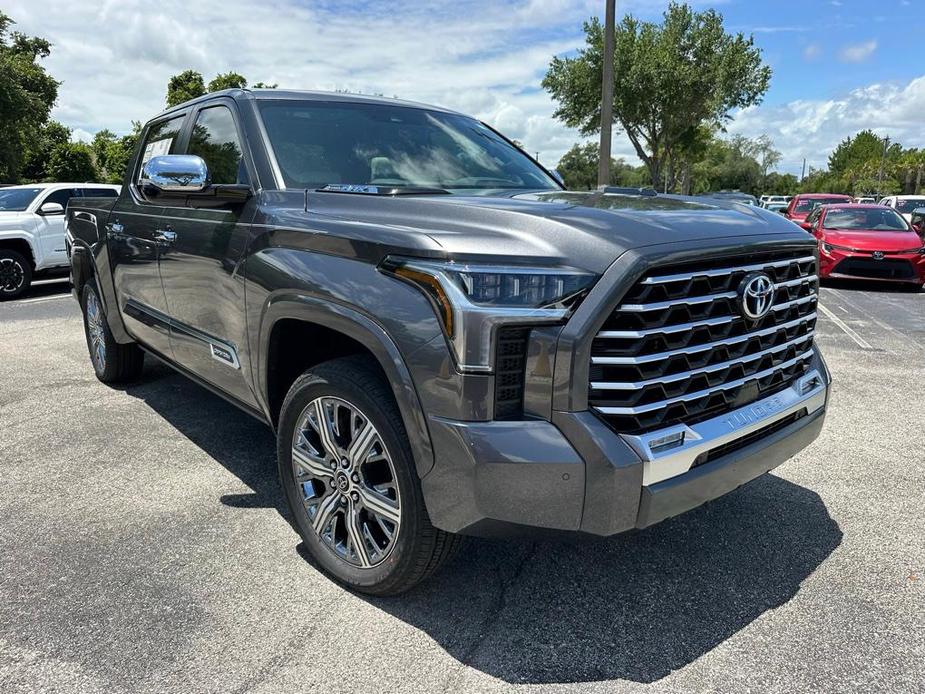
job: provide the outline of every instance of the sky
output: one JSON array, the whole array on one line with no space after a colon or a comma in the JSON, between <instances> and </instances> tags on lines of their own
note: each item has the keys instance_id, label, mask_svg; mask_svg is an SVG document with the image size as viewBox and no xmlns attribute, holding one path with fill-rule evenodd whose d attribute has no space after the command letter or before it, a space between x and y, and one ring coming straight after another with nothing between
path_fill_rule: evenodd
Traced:
<instances>
[{"instance_id":1,"label":"sky","mask_svg":"<svg viewBox=\"0 0 925 694\"><path fill-rule=\"evenodd\" d=\"M53 117L72 128L77 139L87 139L103 127L123 135L131 130L131 120L145 121L163 108L167 79L188 67L203 72L206 82L218 72L237 71L252 82L278 83L280 87L376 93L439 105L473 115L519 141L551 167L581 136L552 117L556 106L539 85L552 57L572 55L584 44L582 22L603 12L604 0L293 0L151 1L121 0L87 3L53 0L4 0L2 10L16 22L14 29L47 38L54 45L45 67L62 83ZM717 0L690 3L698 9L713 8L724 14L726 30L753 35L774 75L762 104L733 114L726 131L752 137L768 134L783 157L778 170L799 175L805 157L809 166L823 167L832 149L843 139L867 127L906 146L925 147L925 57L921 35L925 0ZM658 21L668 0L617 0L617 18L629 12L642 20ZM619 132L614 138L614 155L638 164L628 140Z\"/></svg>"}]
</instances>

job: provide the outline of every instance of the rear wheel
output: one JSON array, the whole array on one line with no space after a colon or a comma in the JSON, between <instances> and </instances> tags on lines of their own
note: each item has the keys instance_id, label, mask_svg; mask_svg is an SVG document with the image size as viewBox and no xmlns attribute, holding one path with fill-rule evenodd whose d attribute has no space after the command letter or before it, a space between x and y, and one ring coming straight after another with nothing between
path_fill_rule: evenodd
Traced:
<instances>
[{"instance_id":1,"label":"rear wheel","mask_svg":"<svg viewBox=\"0 0 925 694\"><path fill-rule=\"evenodd\" d=\"M352 357L324 363L303 374L292 386L283 404L278 433L279 476L298 530L311 556L330 574L350 587L374 595L399 594L429 576L454 553L462 538L434 528L427 515L405 428L390 389L367 359Z\"/></svg>"},{"instance_id":2,"label":"rear wheel","mask_svg":"<svg viewBox=\"0 0 925 694\"><path fill-rule=\"evenodd\" d=\"M0 249L0 301L15 299L27 291L31 284L32 278L32 268L28 260L19 252L8 249Z\"/></svg>"},{"instance_id":3,"label":"rear wheel","mask_svg":"<svg viewBox=\"0 0 925 694\"><path fill-rule=\"evenodd\" d=\"M101 381L108 384L124 383L136 380L140 377L143 367L144 353L136 343L122 344L116 342L111 332L99 297L93 284L89 281L84 287L82 294L82 303L86 340L92 364L97 377Z\"/></svg>"}]
</instances>

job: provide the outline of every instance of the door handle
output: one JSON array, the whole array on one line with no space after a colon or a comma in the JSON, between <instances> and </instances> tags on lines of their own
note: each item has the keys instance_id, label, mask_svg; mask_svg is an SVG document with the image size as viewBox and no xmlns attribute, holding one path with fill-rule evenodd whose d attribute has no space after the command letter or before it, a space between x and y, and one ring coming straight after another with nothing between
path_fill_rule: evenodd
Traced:
<instances>
[{"instance_id":1,"label":"door handle","mask_svg":"<svg viewBox=\"0 0 925 694\"><path fill-rule=\"evenodd\" d=\"M155 241L165 244L171 244L176 240L177 234L175 231L168 229L163 230L159 229L154 231L153 237Z\"/></svg>"}]
</instances>

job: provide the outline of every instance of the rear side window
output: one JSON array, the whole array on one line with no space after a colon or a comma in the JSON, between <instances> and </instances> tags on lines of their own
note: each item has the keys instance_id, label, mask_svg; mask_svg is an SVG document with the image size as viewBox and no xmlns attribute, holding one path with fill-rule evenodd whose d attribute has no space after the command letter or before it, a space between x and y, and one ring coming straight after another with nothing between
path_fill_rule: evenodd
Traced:
<instances>
[{"instance_id":1,"label":"rear side window","mask_svg":"<svg viewBox=\"0 0 925 694\"><path fill-rule=\"evenodd\" d=\"M117 197L118 195L116 190L108 188L87 188L82 189L83 197Z\"/></svg>"},{"instance_id":2,"label":"rear side window","mask_svg":"<svg viewBox=\"0 0 925 694\"><path fill-rule=\"evenodd\" d=\"M243 159L242 150L233 116L229 108L222 106L215 106L204 109L199 113L191 135L187 150L188 154L197 155L206 162L213 184L248 184L248 178Z\"/></svg>"},{"instance_id":3,"label":"rear side window","mask_svg":"<svg viewBox=\"0 0 925 694\"><path fill-rule=\"evenodd\" d=\"M144 166L152 157L174 153L185 116L179 116L155 124L150 127L147 133L141 159L136 176L136 180L140 179L141 172Z\"/></svg>"}]
</instances>

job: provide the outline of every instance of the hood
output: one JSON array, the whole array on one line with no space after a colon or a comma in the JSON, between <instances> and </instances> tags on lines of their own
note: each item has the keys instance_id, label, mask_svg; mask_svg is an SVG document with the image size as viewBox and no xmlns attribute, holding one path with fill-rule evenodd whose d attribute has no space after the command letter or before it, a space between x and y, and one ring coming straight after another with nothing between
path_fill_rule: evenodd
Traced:
<instances>
[{"instance_id":1,"label":"hood","mask_svg":"<svg viewBox=\"0 0 925 694\"><path fill-rule=\"evenodd\" d=\"M429 254L463 258L490 256L533 262L566 264L600 273L626 250L659 244L686 243L703 239L779 235L787 240L806 240L806 234L780 215L752 206L724 201L687 198L679 196L645 196L559 191L516 194L476 195L381 196L356 194L308 192L308 213L337 219L357 234L373 229L392 246L404 231L409 254L420 250ZM279 217L303 216L301 193L297 196L299 208Z\"/></svg>"},{"instance_id":2,"label":"hood","mask_svg":"<svg viewBox=\"0 0 925 694\"><path fill-rule=\"evenodd\" d=\"M895 232L876 230L866 231L824 230L823 235L824 242L857 250L866 251L891 251L916 250L922 247L923 243L921 238L913 231L901 232Z\"/></svg>"}]
</instances>

